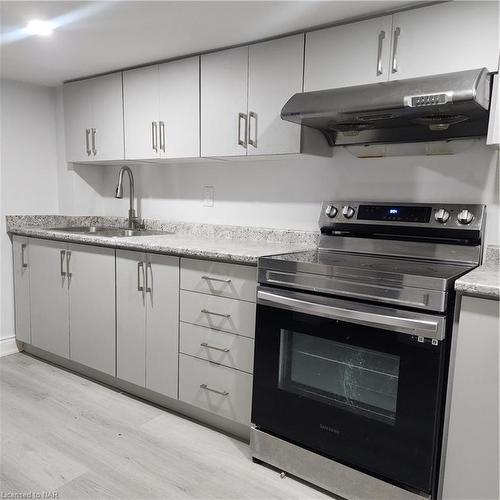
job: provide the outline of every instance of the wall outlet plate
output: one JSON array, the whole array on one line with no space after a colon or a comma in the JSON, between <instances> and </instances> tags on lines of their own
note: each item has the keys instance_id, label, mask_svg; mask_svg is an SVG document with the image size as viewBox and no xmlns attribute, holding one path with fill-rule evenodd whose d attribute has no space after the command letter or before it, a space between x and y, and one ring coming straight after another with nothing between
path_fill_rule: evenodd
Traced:
<instances>
[{"instance_id":1,"label":"wall outlet plate","mask_svg":"<svg viewBox=\"0 0 500 500\"><path fill-rule=\"evenodd\" d=\"M203 206L206 207L213 207L214 205L214 187L212 186L204 186L203 189Z\"/></svg>"}]
</instances>

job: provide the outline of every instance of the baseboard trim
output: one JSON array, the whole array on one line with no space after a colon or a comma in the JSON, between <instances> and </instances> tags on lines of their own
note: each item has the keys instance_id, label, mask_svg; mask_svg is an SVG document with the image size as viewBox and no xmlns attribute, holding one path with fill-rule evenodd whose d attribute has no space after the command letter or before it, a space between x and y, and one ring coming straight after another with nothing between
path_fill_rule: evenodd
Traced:
<instances>
[{"instance_id":1,"label":"baseboard trim","mask_svg":"<svg viewBox=\"0 0 500 500\"><path fill-rule=\"evenodd\" d=\"M9 337L2 339L0 339L0 357L6 356L12 354L19 352L21 349L19 348L14 335L13 337Z\"/></svg>"}]
</instances>

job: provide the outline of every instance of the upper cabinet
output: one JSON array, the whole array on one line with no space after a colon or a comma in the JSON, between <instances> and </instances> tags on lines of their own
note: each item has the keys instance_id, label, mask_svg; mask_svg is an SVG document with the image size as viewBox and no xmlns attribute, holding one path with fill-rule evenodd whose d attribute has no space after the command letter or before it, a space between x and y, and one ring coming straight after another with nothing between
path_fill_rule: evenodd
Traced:
<instances>
[{"instance_id":1,"label":"upper cabinet","mask_svg":"<svg viewBox=\"0 0 500 500\"><path fill-rule=\"evenodd\" d=\"M499 3L492 1L454 1L401 12L393 16L393 47L390 79L402 79L485 67L492 71L497 71L499 52Z\"/></svg>"},{"instance_id":2,"label":"upper cabinet","mask_svg":"<svg viewBox=\"0 0 500 500\"><path fill-rule=\"evenodd\" d=\"M499 53L498 2L449 2L400 12L396 14L311 32L306 35L304 91L312 91L358 85L487 67L490 71L496 71Z\"/></svg>"},{"instance_id":3,"label":"upper cabinet","mask_svg":"<svg viewBox=\"0 0 500 500\"><path fill-rule=\"evenodd\" d=\"M303 53L304 35L296 35L280 39L205 55L201 59L201 106L202 156L237 156L294 153L300 153L300 127L281 121L280 112L285 102L295 93L303 91Z\"/></svg>"},{"instance_id":4,"label":"upper cabinet","mask_svg":"<svg viewBox=\"0 0 500 500\"><path fill-rule=\"evenodd\" d=\"M66 149L66 161L71 162L81 162L119 160L124 158L122 76L121 72L100 77L64 84L64 106Z\"/></svg>"},{"instance_id":5,"label":"upper cabinet","mask_svg":"<svg viewBox=\"0 0 500 500\"><path fill-rule=\"evenodd\" d=\"M380 82L388 80L391 42L392 16L386 16L350 24L343 25L311 32L306 34L305 57L304 90L311 91Z\"/></svg>"},{"instance_id":6,"label":"upper cabinet","mask_svg":"<svg viewBox=\"0 0 500 500\"><path fill-rule=\"evenodd\" d=\"M246 136L247 126L247 93L248 71L248 46L245 46L201 56L201 156L239 156L246 155L247 140Z\"/></svg>"},{"instance_id":7,"label":"upper cabinet","mask_svg":"<svg viewBox=\"0 0 500 500\"><path fill-rule=\"evenodd\" d=\"M304 35L301 34L276 40L255 44L249 46L248 101L248 130L247 155L258 155L288 153L300 153L300 126L281 120L280 112L286 101L293 95L303 90L303 73Z\"/></svg>"},{"instance_id":8,"label":"upper cabinet","mask_svg":"<svg viewBox=\"0 0 500 500\"><path fill-rule=\"evenodd\" d=\"M500 79L498 74L496 74L493 79L492 92L490 107L491 110L490 115L487 139L487 144L490 145L500 146L500 102L499 98L500 92Z\"/></svg>"},{"instance_id":9,"label":"upper cabinet","mask_svg":"<svg viewBox=\"0 0 500 500\"><path fill-rule=\"evenodd\" d=\"M199 148L199 56L191 58L123 72L124 102L125 151L125 160L169 158L198 157L200 153Z\"/></svg>"},{"instance_id":10,"label":"upper cabinet","mask_svg":"<svg viewBox=\"0 0 500 500\"><path fill-rule=\"evenodd\" d=\"M499 52L498 1L451 1L399 12L393 14L268 41L66 84L64 90L67 162L80 162L130 160L149 160L204 157L240 157L260 155L310 153L317 155L330 155L320 132L281 120L281 109L290 97L296 93L382 82L485 67L497 72ZM498 144L498 133L492 121L488 142Z\"/></svg>"}]
</instances>

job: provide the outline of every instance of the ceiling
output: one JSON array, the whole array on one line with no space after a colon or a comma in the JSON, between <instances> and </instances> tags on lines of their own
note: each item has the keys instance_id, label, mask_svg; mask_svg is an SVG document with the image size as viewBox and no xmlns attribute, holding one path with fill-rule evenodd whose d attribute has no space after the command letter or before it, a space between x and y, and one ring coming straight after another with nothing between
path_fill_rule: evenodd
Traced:
<instances>
[{"instance_id":1,"label":"ceiling","mask_svg":"<svg viewBox=\"0 0 500 500\"><path fill-rule=\"evenodd\" d=\"M347 1L119 1L93 2L55 1L0 1L0 73L2 77L39 84L54 86L68 80L194 53L252 41L335 22L381 13L420 2L395 0ZM57 27L51 36L26 36L24 28L30 19L51 20Z\"/></svg>"}]
</instances>

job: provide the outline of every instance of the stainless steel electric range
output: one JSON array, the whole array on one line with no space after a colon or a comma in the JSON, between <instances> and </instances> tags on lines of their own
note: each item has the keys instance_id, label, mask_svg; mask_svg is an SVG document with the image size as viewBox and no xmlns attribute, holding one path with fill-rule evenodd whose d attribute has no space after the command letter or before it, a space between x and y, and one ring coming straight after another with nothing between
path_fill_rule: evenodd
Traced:
<instances>
[{"instance_id":1,"label":"stainless steel electric range","mask_svg":"<svg viewBox=\"0 0 500 500\"><path fill-rule=\"evenodd\" d=\"M440 457L444 423L444 413L454 309L454 280L480 264L486 208L481 205L382 203L336 201L324 203L319 221L321 236L319 250L259 259L251 441L253 458L305 479L336 494L349 499L417 499L438 497Z\"/></svg>"}]
</instances>

